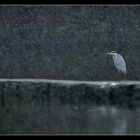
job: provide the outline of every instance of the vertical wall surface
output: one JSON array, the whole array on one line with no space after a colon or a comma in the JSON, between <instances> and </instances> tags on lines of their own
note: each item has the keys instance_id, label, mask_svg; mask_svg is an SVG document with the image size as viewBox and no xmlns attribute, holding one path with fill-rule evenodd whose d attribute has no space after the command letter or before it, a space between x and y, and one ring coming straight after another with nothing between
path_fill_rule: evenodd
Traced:
<instances>
[{"instance_id":1,"label":"vertical wall surface","mask_svg":"<svg viewBox=\"0 0 140 140\"><path fill-rule=\"evenodd\" d=\"M97 82L75 81L51 80L16 80L12 80L0 79L0 133L3 134L20 134L29 133L60 134L74 133L78 134L87 133L93 134L98 133L140 133L140 123L138 118L140 111L139 112L140 102L140 82Z\"/></svg>"}]
</instances>

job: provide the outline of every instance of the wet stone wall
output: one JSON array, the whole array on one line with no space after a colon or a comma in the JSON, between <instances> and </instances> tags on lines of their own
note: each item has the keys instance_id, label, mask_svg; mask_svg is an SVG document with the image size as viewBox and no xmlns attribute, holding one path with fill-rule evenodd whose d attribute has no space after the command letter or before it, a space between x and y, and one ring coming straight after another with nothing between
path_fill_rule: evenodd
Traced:
<instances>
[{"instance_id":1,"label":"wet stone wall","mask_svg":"<svg viewBox=\"0 0 140 140\"><path fill-rule=\"evenodd\" d=\"M2 81L1 79L0 84L0 134L36 134L40 133L47 134L81 134L86 133L90 134L101 133L139 133L140 128L133 129L129 129L129 125L122 129L116 128L116 123L112 119L112 124L110 123L111 126L106 126L111 119L111 115L114 115L108 112L112 107L123 108L127 110L124 114L128 113L128 108L129 110L133 110L140 107L140 86L139 82L75 82L44 81L12 80ZM109 115L107 116L102 115L105 111ZM91 118L96 121L91 122ZM91 115L91 109L92 111L92 118Z\"/></svg>"}]
</instances>

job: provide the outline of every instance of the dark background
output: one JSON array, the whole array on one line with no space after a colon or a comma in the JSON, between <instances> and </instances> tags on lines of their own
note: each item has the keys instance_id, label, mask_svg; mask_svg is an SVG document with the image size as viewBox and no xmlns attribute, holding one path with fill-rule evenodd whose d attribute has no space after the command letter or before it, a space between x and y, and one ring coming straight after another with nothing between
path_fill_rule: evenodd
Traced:
<instances>
[{"instance_id":1,"label":"dark background","mask_svg":"<svg viewBox=\"0 0 140 140\"><path fill-rule=\"evenodd\" d=\"M0 78L35 78L58 79L85 80L140 80L140 10L140 6L49 6L0 6ZM126 62L128 72L126 76L119 74L114 66L112 58L104 54L113 50L114 50L123 55Z\"/></svg>"}]
</instances>

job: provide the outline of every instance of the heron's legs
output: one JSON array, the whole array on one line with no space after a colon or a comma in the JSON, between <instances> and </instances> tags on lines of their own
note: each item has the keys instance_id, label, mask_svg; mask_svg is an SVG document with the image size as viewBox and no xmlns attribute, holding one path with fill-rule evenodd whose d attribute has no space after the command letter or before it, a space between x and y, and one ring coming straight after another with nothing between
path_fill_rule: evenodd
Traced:
<instances>
[{"instance_id":1,"label":"heron's legs","mask_svg":"<svg viewBox=\"0 0 140 140\"><path fill-rule=\"evenodd\" d=\"M121 73L118 69L117 71L117 76L118 78L121 74Z\"/></svg>"},{"instance_id":2,"label":"heron's legs","mask_svg":"<svg viewBox=\"0 0 140 140\"><path fill-rule=\"evenodd\" d=\"M127 81L127 74L125 74L123 76L125 81L126 79Z\"/></svg>"},{"instance_id":3,"label":"heron's legs","mask_svg":"<svg viewBox=\"0 0 140 140\"><path fill-rule=\"evenodd\" d=\"M127 80L127 74L122 73L120 70L118 70L116 76L120 79L121 78L123 80Z\"/></svg>"}]
</instances>

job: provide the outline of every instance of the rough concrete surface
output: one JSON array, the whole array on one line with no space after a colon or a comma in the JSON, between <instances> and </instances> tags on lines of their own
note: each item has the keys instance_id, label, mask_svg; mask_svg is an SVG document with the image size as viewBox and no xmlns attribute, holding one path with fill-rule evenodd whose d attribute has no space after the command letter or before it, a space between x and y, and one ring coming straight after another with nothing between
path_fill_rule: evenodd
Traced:
<instances>
[{"instance_id":1,"label":"rough concrete surface","mask_svg":"<svg viewBox=\"0 0 140 140\"><path fill-rule=\"evenodd\" d=\"M135 109L139 109L140 105L140 82L138 81L76 81L56 80L34 79L0 79L0 130L0 134L36 134L40 133L47 134L85 134L83 133L92 134L127 133L140 133L139 122L137 115L139 116L140 111ZM128 119L134 124L128 124Z\"/></svg>"}]
</instances>

